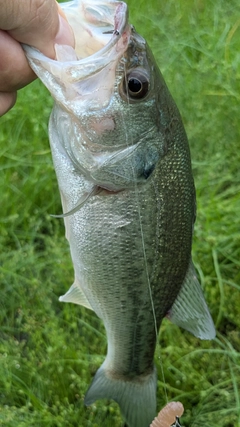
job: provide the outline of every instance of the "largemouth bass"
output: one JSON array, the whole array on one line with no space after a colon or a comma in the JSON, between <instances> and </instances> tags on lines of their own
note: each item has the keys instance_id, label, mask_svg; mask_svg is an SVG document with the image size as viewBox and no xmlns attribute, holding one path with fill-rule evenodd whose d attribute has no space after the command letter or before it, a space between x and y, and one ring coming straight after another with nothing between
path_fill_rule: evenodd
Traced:
<instances>
[{"instance_id":1,"label":"largemouth bass","mask_svg":"<svg viewBox=\"0 0 240 427\"><path fill-rule=\"evenodd\" d=\"M56 46L57 59L53 61L29 46L24 47L31 66L52 94L55 104L51 115L49 129L50 141L61 197L67 238L69 242L75 274L74 284L60 300L79 304L93 310L103 322L106 330L108 347L106 359L97 372L85 397L85 402L88 406L97 399L110 398L118 402L128 427L148 427L156 414L156 370L154 366L154 354L158 332L164 315L202 339L212 339L215 335L215 329L201 290L191 259L192 232L195 219L195 191L188 142L180 115L146 42L128 22L127 7L124 2L101 0L77 0L61 5L74 32L76 41L75 50L66 46Z\"/></svg>"}]
</instances>

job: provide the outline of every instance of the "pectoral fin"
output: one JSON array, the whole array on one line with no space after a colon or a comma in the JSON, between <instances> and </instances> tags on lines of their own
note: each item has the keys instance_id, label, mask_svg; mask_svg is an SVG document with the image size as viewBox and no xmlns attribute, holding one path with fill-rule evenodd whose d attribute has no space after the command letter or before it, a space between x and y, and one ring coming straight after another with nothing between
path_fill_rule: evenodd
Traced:
<instances>
[{"instance_id":1,"label":"pectoral fin","mask_svg":"<svg viewBox=\"0 0 240 427\"><path fill-rule=\"evenodd\" d=\"M207 307L200 284L197 278L195 269L193 263L191 261L182 287L179 294L172 307L168 316L172 322L187 330L197 337L204 339L214 339L216 333L212 318Z\"/></svg>"},{"instance_id":2,"label":"pectoral fin","mask_svg":"<svg viewBox=\"0 0 240 427\"><path fill-rule=\"evenodd\" d=\"M69 302L84 306L85 307L92 310L92 308L89 303L85 295L81 289L77 281L75 279L75 281L71 287L69 289L65 295L59 297L59 301L64 302Z\"/></svg>"}]
</instances>

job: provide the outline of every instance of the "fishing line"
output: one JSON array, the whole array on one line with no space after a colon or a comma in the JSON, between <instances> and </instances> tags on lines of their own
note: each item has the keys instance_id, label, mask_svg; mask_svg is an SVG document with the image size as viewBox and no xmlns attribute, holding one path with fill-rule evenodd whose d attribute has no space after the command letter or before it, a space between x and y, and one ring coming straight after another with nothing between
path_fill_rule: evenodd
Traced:
<instances>
[{"instance_id":1,"label":"fishing line","mask_svg":"<svg viewBox=\"0 0 240 427\"><path fill-rule=\"evenodd\" d=\"M138 189L139 189L133 165L132 166L133 176L135 177L134 186L134 191L137 204L138 212L137 210L138 215L141 235L142 248L144 261L145 271L147 279L148 288L151 305L153 317L155 331L156 339L156 347L158 344L158 333L157 322L154 304L151 287L150 279L147 262L146 248L145 243L143 229L139 199ZM158 345L157 354L158 360L160 361L161 373L164 385L164 392L166 401L168 404L168 398L165 378L162 359L161 350ZM124 62L124 77L126 86L125 91L127 99L127 104L129 111L128 117L131 117L130 110L130 100L128 92L127 73L126 66ZM129 141L128 137L129 137L122 112L121 112L123 120L126 138L126 143L128 146L133 144L133 140ZM156 188L153 182L154 189L156 193ZM157 201L157 196L156 199Z\"/></svg>"},{"instance_id":2,"label":"fishing line","mask_svg":"<svg viewBox=\"0 0 240 427\"><path fill-rule=\"evenodd\" d=\"M159 346L156 352L157 354L158 352L157 356L160 362L161 372L163 380L164 386L164 391L166 402L167 404L168 402L168 397L166 384L164 371L163 366L161 350L160 345ZM157 204L159 203L158 200L157 193L157 189L155 184L153 180L153 185L155 192ZM158 224L159 219L159 217L157 222ZM158 341L157 342L158 344Z\"/></svg>"}]
</instances>

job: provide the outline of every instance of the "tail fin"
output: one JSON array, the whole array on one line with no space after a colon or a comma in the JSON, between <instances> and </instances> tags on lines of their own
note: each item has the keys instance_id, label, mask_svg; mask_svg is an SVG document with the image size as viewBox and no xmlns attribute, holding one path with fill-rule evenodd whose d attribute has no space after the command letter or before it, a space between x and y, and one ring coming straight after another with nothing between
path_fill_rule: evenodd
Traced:
<instances>
[{"instance_id":1,"label":"tail fin","mask_svg":"<svg viewBox=\"0 0 240 427\"><path fill-rule=\"evenodd\" d=\"M119 404L122 414L128 426L129 427L149 427L149 426L156 414L156 394L157 378L155 368L150 374L143 376L143 375L130 379L126 377L120 377L106 370L103 364L97 372L90 387L89 388L85 397L85 404L88 405L92 404L95 400L104 398L113 399Z\"/></svg>"}]
</instances>

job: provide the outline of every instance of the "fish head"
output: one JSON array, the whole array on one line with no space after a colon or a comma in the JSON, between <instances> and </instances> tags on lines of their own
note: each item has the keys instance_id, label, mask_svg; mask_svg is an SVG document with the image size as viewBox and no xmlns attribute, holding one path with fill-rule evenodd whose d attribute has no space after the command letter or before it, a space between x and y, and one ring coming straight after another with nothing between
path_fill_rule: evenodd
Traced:
<instances>
[{"instance_id":1,"label":"fish head","mask_svg":"<svg viewBox=\"0 0 240 427\"><path fill-rule=\"evenodd\" d=\"M122 2L95 0L82 1L77 0L61 5L74 32L76 43L75 49L68 46L55 45L57 60L51 60L33 48L24 46L30 64L36 73L48 88L55 100L55 106L52 117L54 131L50 132L50 140L55 138L71 159L75 169L85 176L87 180L102 188L112 191L134 188L138 185L145 185L151 177L158 163L168 150L164 113L167 89L152 55L145 41L128 22L128 6Z\"/></svg>"}]
</instances>

